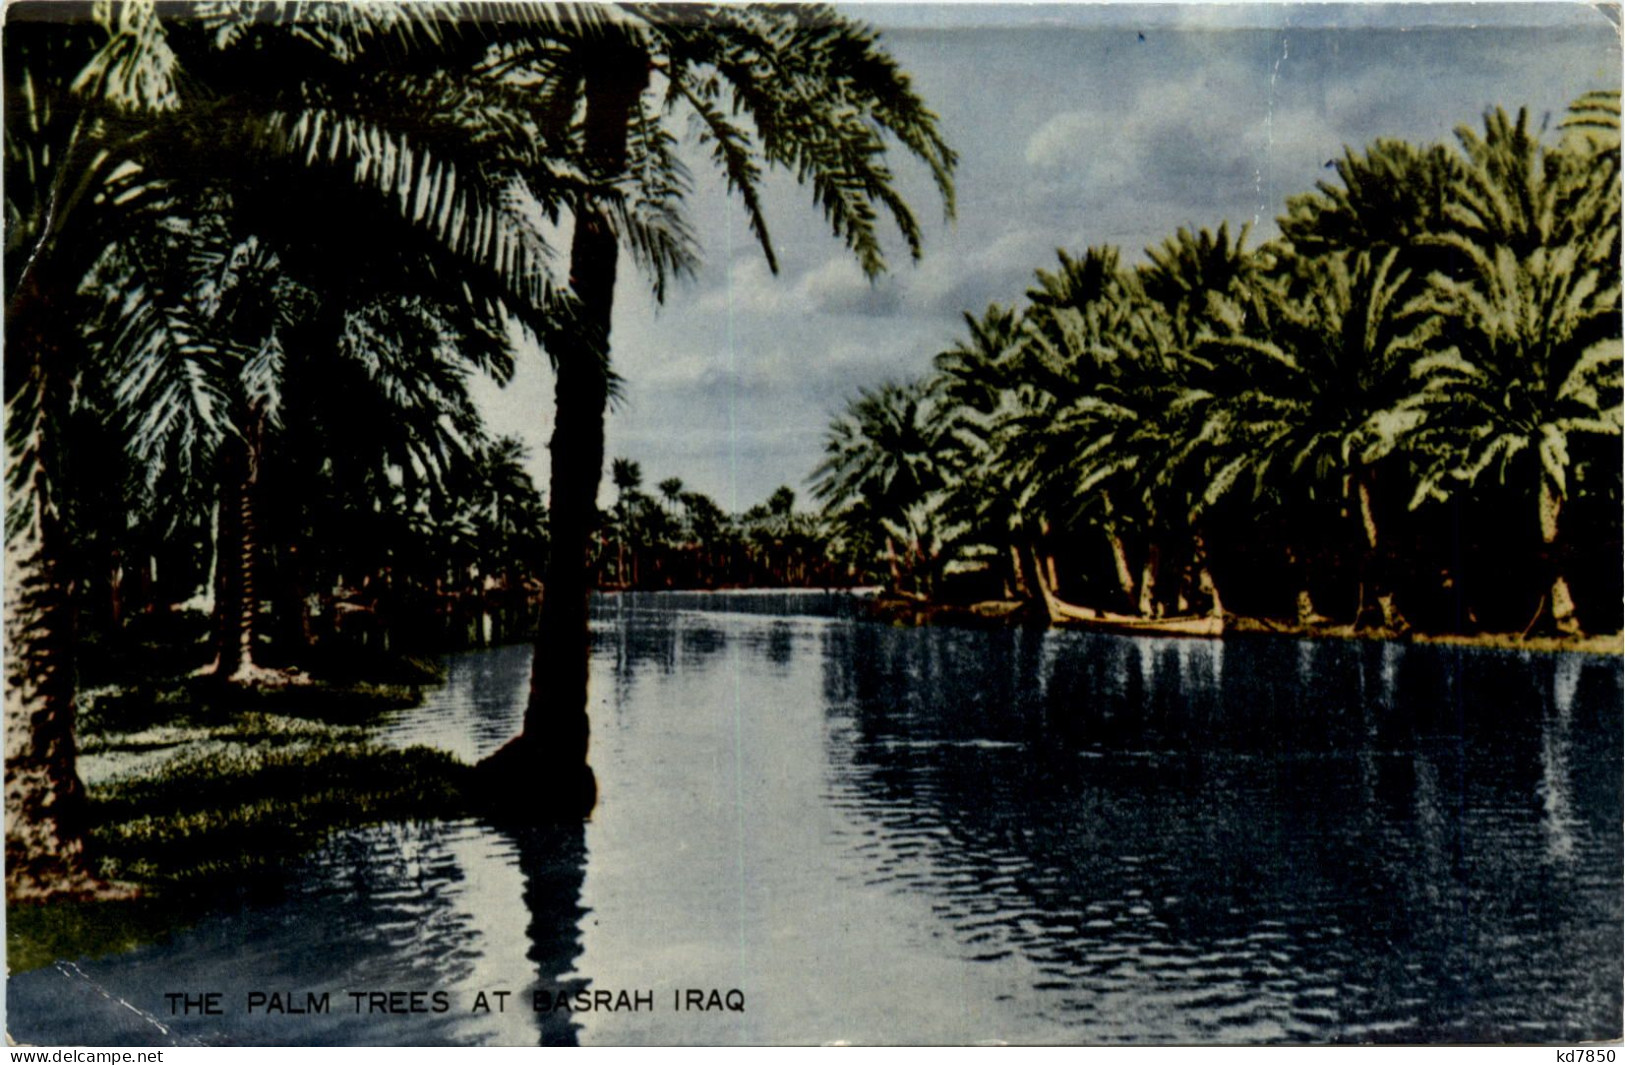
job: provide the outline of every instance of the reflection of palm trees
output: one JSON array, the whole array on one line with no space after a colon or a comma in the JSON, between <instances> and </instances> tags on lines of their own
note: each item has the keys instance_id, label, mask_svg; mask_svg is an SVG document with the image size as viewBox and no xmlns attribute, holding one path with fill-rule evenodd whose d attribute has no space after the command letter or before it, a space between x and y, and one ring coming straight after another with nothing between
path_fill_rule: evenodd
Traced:
<instances>
[{"instance_id":1,"label":"reflection of palm trees","mask_svg":"<svg viewBox=\"0 0 1625 1065\"><path fill-rule=\"evenodd\" d=\"M1541 775L1537 790L1542 806L1548 853L1554 860L1571 861L1575 858L1575 828L1577 819L1573 807L1570 761L1574 702L1584 662L1577 655L1557 655L1554 662L1549 709L1542 716L1541 743Z\"/></svg>"},{"instance_id":2,"label":"reflection of palm trees","mask_svg":"<svg viewBox=\"0 0 1625 1065\"><path fill-rule=\"evenodd\" d=\"M829 633L826 698L845 718L839 796L865 827L854 835L871 882L924 897L953 933L965 964L1020 955L1037 970L1023 1003L1082 1025L1092 1038L1405 1039L1591 1031L1611 1007L1587 1006L1583 1017L1557 1000L1508 1003L1484 992L1528 949L1546 965L1575 951L1567 937L1589 920L1618 927L1599 894L1538 891L1542 830L1524 796L1526 760L1515 766L1456 716L1460 707L1490 705L1479 689L1511 695L1502 712L1517 721L1540 708L1516 701L1540 663L1481 655L1468 670L1450 649L1409 647L1400 652L1362 644L1313 643L1300 673L1297 646L1278 641L1228 644L1223 669L1155 641L1063 634L1041 636L1044 652L1021 666L1004 633L944 653L908 633L868 627ZM1598 976L1564 984L1589 1003ZM1446 692L1442 676L1466 675L1474 691ZM1136 1018L1117 1028L1106 1002ZM1013 699L996 678L1013 669Z\"/></svg>"}]
</instances>

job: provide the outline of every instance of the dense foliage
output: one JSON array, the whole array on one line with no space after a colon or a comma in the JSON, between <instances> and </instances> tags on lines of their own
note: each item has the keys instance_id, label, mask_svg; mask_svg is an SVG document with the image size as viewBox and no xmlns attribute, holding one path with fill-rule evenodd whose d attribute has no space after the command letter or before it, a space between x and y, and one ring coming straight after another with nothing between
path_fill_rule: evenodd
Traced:
<instances>
[{"instance_id":1,"label":"dense foliage","mask_svg":"<svg viewBox=\"0 0 1625 1065\"><path fill-rule=\"evenodd\" d=\"M539 775L575 792L569 801L537 804L540 817L590 809L595 789L586 766L587 593L592 585L606 401L614 386L608 338L621 259L643 269L658 297L699 259L683 208L691 183L672 131L685 123L744 207L752 232L776 270L761 194L765 175L777 168L809 188L828 227L871 277L886 268L881 236L889 224L918 256L922 233L887 164L893 147L921 161L951 212L953 156L908 80L869 29L824 6L665 5L103 0L11 5L5 34L7 854L13 896L98 889L81 858L86 804L74 767L75 697L83 643L103 644L95 666L116 673L122 652L157 671L192 668L235 686L307 684L309 669L342 666L357 643L402 652L537 633L536 678L522 739L504 763L527 786ZM520 337L536 341L551 361L557 393L546 510L515 441L491 439L470 396L473 374L507 380Z\"/></svg>"},{"instance_id":2,"label":"dense foliage","mask_svg":"<svg viewBox=\"0 0 1625 1065\"><path fill-rule=\"evenodd\" d=\"M1247 233L1181 231L1129 267L1114 247L1095 247L1039 272L1023 303L965 315L967 334L924 379L863 392L831 427L814 487L836 532L900 589L928 595L1036 597L1041 590L1099 608L1150 616L1229 612L1398 630L1617 631L1620 626L1621 347L1619 94L1595 92L1578 99L1549 141L1530 129L1527 114L1487 113L1482 130L1460 127L1455 148L1382 140L1336 161L1338 179L1288 201L1279 239L1248 248Z\"/></svg>"}]
</instances>

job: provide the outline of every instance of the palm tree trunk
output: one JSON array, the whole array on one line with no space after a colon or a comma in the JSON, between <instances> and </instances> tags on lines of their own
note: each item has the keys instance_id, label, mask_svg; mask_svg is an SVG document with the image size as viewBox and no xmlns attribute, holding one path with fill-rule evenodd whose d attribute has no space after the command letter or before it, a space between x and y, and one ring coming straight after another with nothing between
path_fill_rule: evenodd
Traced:
<instances>
[{"instance_id":1,"label":"palm tree trunk","mask_svg":"<svg viewBox=\"0 0 1625 1065\"><path fill-rule=\"evenodd\" d=\"M6 881L8 903L54 896L106 896L116 892L94 876L85 853L87 805L76 763L76 681L73 657L76 637L70 574L66 562L69 535L49 497L55 442L68 410L74 352L64 341L70 319L54 303L49 293L73 291L59 279L83 275L60 270L55 281L41 278L52 260L31 263L18 288L9 294L5 324L6 473L14 507L22 494L23 522L5 537L3 564L5 663L4 717ZM29 483L18 484L19 461L32 465Z\"/></svg>"},{"instance_id":2,"label":"palm tree trunk","mask_svg":"<svg viewBox=\"0 0 1625 1065\"><path fill-rule=\"evenodd\" d=\"M571 250L571 286L580 306L578 321L549 342L556 359L555 428L550 445L549 554L544 577L544 595L523 733L482 764L493 797L543 799L528 812L542 820L585 816L596 803L596 782L587 761L590 726L587 712L589 649L588 612L591 549L598 515L596 499L604 465L604 423L608 392L609 343L618 260L618 239L608 219L591 205L577 207ZM638 50L608 44L585 62L584 152L594 174L611 179L626 170L629 118L650 77L647 58ZM537 796L537 784L547 787L547 795Z\"/></svg>"},{"instance_id":3,"label":"palm tree trunk","mask_svg":"<svg viewBox=\"0 0 1625 1065\"><path fill-rule=\"evenodd\" d=\"M1108 540L1119 585L1125 600L1130 603L1134 603L1136 589L1125 542L1115 525L1108 525L1105 530Z\"/></svg>"},{"instance_id":4,"label":"palm tree trunk","mask_svg":"<svg viewBox=\"0 0 1625 1065\"><path fill-rule=\"evenodd\" d=\"M237 584L238 598L235 604L236 625L232 638L236 645L236 667L229 676L232 680L250 679L256 670L254 658L258 601L256 583L256 564L257 538L254 492L256 479L253 472L255 463L249 446L248 469L238 485L238 554L239 578Z\"/></svg>"},{"instance_id":5,"label":"palm tree trunk","mask_svg":"<svg viewBox=\"0 0 1625 1065\"><path fill-rule=\"evenodd\" d=\"M1196 589L1199 594L1208 596L1210 601L1209 614L1215 617L1222 617L1224 612L1221 596L1211 572L1206 551L1204 538L1199 532L1193 535L1193 562L1196 572Z\"/></svg>"},{"instance_id":6,"label":"palm tree trunk","mask_svg":"<svg viewBox=\"0 0 1625 1065\"><path fill-rule=\"evenodd\" d=\"M1356 473L1355 480L1361 522L1367 545L1366 567L1376 600L1381 610L1383 627L1400 633L1409 627L1398 607L1386 576L1386 562L1379 549L1379 535L1373 501L1374 469L1365 466ZM1356 626L1361 623L1357 617Z\"/></svg>"},{"instance_id":7,"label":"palm tree trunk","mask_svg":"<svg viewBox=\"0 0 1625 1065\"><path fill-rule=\"evenodd\" d=\"M1016 597L1022 600L1031 600L1034 595L1033 589L1028 582L1023 569L1021 553L1019 547L1012 542L1009 546L1009 561L1010 583Z\"/></svg>"},{"instance_id":8,"label":"palm tree trunk","mask_svg":"<svg viewBox=\"0 0 1625 1065\"><path fill-rule=\"evenodd\" d=\"M215 654L214 661L201 672L224 678L231 675L237 670L240 645L234 637L234 618L239 618L241 600L240 581L242 572L240 564L234 564L233 556L241 550L239 487L237 448L229 443L222 450L221 486L213 523L214 540L212 637Z\"/></svg>"},{"instance_id":9,"label":"palm tree trunk","mask_svg":"<svg viewBox=\"0 0 1625 1065\"><path fill-rule=\"evenodd\" d=\"M1560 634L1567 635L1579 635L1580 628L1574 602L1558 554L1557 545L1562 504L1562 498L1552 480L1542 473L1538 502L1541 537L1547 565L1551 573L1550 605L1553 622Z\"/></svg>"},{"instance_id":10,"label":"palm tree trunk","mask_svg":"<svg viewBox=\"0 0 1625 1065\"><path fill-rule=\"evenodd\" d=\"M1024 550L1017 550L1018 572L1021 576L1022 582L1029 590L1029 597L1036 596L1042 600L1044 596L1044 578L1039 564L1037 547L1030 541Z\"/></svg>"},{"instance_id":11,"label":"palm tree trunk","mask_svg":"<svg viewBox=\"0 0 1625 1065\"><path fill-rule=\"evenodd\" d=\"M623 510L621 526L617 540L616 583L624 589L628 583L626 575L626 538L624 512Z\"/></svg>"},{"instance_id":12,"label":"palm tree trunk","mask_svg":"<svg viewBox=\"0 0 1625 1065\"><path fill-rule=\"evenodd\" d=\"M216 526L216 574L214 626L215 662L203 672L234 682L251 682L259 673L254 657L257 628L256 555L258 548L255 517L256 463L251 440L230 443L222 449L221 491Z\"/></svg>"},{"instance_id":13,"label":"palm tree trunk","mask_svg":"<svg viewBox=\"0 0 1625 1065\"><path fill-rule=\"evenodd\" d=\"M1154 541L1148 546L1139 586L1138 613L1145 618L1155 616L1158 606L1156 598L1157 576L1160 560L1160 550Z\"/></svg>"},{"instance_id":14,"label":"palm tree trunk","mask_svg":"<svg viewBox=\"0 0 1625 1065\"><path fill-rule=\"evenodd\" d=\"M62 534L36 498L26 526L6 541L4 593L6 656L5 697L5 815L7 896L12 901L66 894L95 894L103 887L91 876L84 852L87 801L76 768L76 708L73 658L74 626L70 593L57 546Z\"/></svg>"},{"instance_id":15,"label":"palm tree trunk","mask_svg":"<svg viewBox=\"0 0 1625 1065\"><path fill-rule=\"evenodd\" d=\"M115 631L122 628L124 599L123 593L124 571L124 561L122 553L117 547L112 550L112 560L109 569L109 607L112 626Z\"/></svg>"}]
</instances>

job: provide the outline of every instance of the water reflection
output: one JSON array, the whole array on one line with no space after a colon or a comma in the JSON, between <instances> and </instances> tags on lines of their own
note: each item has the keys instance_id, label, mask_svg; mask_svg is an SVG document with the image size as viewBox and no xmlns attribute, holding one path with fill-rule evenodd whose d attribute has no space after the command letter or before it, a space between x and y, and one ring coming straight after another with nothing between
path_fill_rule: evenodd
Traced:
<instances>
[{"instance_id":1,"label":"water reflection","mask_svg":"<svg viewBox=\"0 0 1625 1065\"><path fill-rule=\"evenodd\" d=\"M826 596L618 595L594 603L593 750L602 799L589 824L562 835L495 828L481 823L371 829L334 840L271 906L243 907L163 945L84 967L98 985L123 995L203 980L342 988L436 986L470 1001L477 989L509 988L525 1008L507 1014L333 1019L329 1028L185 1027L179 1037L210 1041L558 1043L967 1042L1569 1041L1617 1037L1621 1026L1621 676L1619 659L1525 655L1420 645L1232 639L1220 643L1013 630L898 629L859 621ZM516 730L530 677L526 647L452 658L448 683L421 708L383 723L387 742L433 744L476 759ZM68 1002L63 975L13 980L12 1015L35 1018L34 1042L70 1042L88 1011ZM655 1014L532 1013L534 989L656 989ZM666 1007L675 988L741 988L744 1011L686 1014Z\"/></svg>"},{"instance_id":2,"label":"water reflection","mask_svg":"<svg viewBox=\"0 0 1625 1065\"><path fill-rule=\"evenodd\" d=\"M1480 655L1469 666L1460 650L1345 643L1230 642L1217 657L1213 645L1050 634L1041 678L1000 691L1022 636L992 638L980 659L938 655L915 634L860 628L830 633L825 692L833 711L853 719L847 806L881 826L862 846L875 882L930 896L969 962L1019 955L1037 964L1032 1001L1098 1040L1518 1039L1619 1031L1619 1003L1597 968L1617 979L1619 852L1617 718L1593 720L1583 747L1597 790L1582 803L1592 820L1563 820L1592 877L1570 883L1544 843L1526 797L1539 770L1547 797L1567 794L1569 742L1527 743L1545 705L1540 662L1557 671L1551 690L1572 706L1586 673L1617 689L1617 661ZM1540 1004L1506 976L1538 957ZM1561 711L1551 711L1542 735L1569 736ZM1015 749L963 741L967 735L1016 741Z\"/></svg>"},{"instance_id":3,"label":"water reflection","mask_svg":"<svg viewBox=\"0 0 1625 1065\"><path fill-rule=\"evenodd\" d=\"M7 980L8 1029L15 1039L37 1044L122 1045L362 1044L367 1045L501 1045L574 1043L575 1025L530 1010L534 987L580 988L572 968L580 952L581 890L585 860L582 827L544 833L492 831L472 821L448 824L378 826L342 834L313 855L275 898L233 907L174 937L119 956L48 967ZM210 1016L172 1012L167 992L219 993L220 1013ZM506 1010L474 1008L481 990L496 1004L498 990L510 991ZM251 1012L249 996L257 991L267 997ZM306 996L326 997L324 1010Z\"/></svg>"}]
</instances>

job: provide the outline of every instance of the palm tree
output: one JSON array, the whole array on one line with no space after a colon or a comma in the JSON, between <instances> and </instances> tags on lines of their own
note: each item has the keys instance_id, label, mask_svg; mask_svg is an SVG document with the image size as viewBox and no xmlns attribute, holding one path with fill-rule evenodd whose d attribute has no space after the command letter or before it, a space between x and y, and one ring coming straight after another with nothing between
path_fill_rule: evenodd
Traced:
<instances>
[{"instance_id":1,"label":"palm tree","mask_svg":"<svg viewBox=\"0 0 1625 1065\"><path fill-rule=\"evenodd\" d=\"M1418 146L1392 139L1378 139L1361 154L1348 147L1335 165L1342 187L1319 181L1316 191L1288 198L1288 213L1278 220L1282 233L1300 258L1312 259L1361 250L1380 256L1393 249L1400 253L1395 267L1411 276L1402 302L1407 302L1420 292L1433 272L1453 273L1457 265L1449 250L1431 239L1447 227L1446 218L1463 176L1462 159L1445 145Z\"/></svg>"},{"instance_id":2,"label":"palm tree","mask_svg":"<svg viewBox=\"0 0 1625 1065\"><path fill-rule=\"evenodd\" d=\"M684 491L684 485L681 479L676 477L670 477L661 481L657 487L669 508L675 508L679 503Z\"/></svg>"},{"instance_id":3,"label":"palm tree","mask_svg":"<svg viewBox=\"0 0 1625 1065\"><path fill-rule=\"evenodd\" d=\"M612 481L617 491L617 497L615 506L617 534L617 557L616 580L621 587L628 587L634 582L634 578L629 578L627 564L627 543L633 534L633 519L635 500L642 483L642 473L640 464L627 458L618 458L612 461ZM636 544L633 550L633 571L636 571Z\"/></svg>"},{"instance_id":4,"label":"palm tree","mask_svg":"<svg viewBox=\"0 0 1625 1065\"><path fill-rule=\"evenodd\" d=\"M133 34L77 25L63 33L44 8L10 8L6 28L6 336L5 385L8 507L5 533L6 688L5 713L7 891L11 899L58 894L99 894L112 890L93 876L84 856L85 802L75 763L74 639L64 489L69 478L63 440L84 350L74 328L78 283L117 232L121 214L142 207L149 190L138 177L123 171L107 144L118 142L122 110L165 106L173 90L160 56L145 65L144 100L117 61L115 42L128 44ZM131 11L124 21L138 33L145 11Z\"/></svg>"},{"instance_id":5,"label":"palm tree","mask_svg":"<svg viewBox=\"0 0 1625 1065\"><path fill-rule=\"evenodd\" d=\"M813 495L823 503L824 512L844 536L861 542L882 544L893 590L902 591L906 580L929 587L938 554L938 511L944 480L940 455L944 438L942 421L934 416L932 399L924 382L886 382L874 389L865 389L830 426L825 445L826 458L813 474Z\"/></svg>"},{"instance_id":6,"label":"palm tree","mask_svg":"<svg viewBox=\"0 0 1625 1065\"><path fill-rule=\"evenodd\" d=\"M1424 463L1415 502L1473 488L1492 470L1500 484L1519 485L1533 502L1550 586L1541 606L1561 634L1580 631L1575 605L1564 570L1560 519L1571 490L1572 451L1588 437L1621 435L1620 159L1617 141L1589 137L1567 149L1549 150L1529 131L1525 112L1513 119L1498 110L1487 115L1483 137L1467 127L1457 131L1467 160L1461 195L1451 214L1452 228L1437 238L1468 264L1460 278L1433 276L1425 306L1443 317L1448 347L1418 364L1419 389L1405 406L1421 418L1409 441ZM1592 114L1587 97L1577 115Z\"/></svg>"},{"instance_id":7,"label":"palm tree","mask_svg":"<svg viewBox=\"0 0 1625 1065\"><path fill-rule=\"evenodd\" d=\"M1140 416L1138 424L1124 427L1122 445L1104 454L1097 469L1104 474L1131 468L1152 540L1139 588L1142 613L1161 610L1156 588L1163 546L1180 545L1196 592L1208 598L1212 615L1222 614L1222 601L1209 564L1204 526L1209 486L1219 470L1222 454L1204 429L1217 398L1228 386L1220 354L1222 341L1267 336L1268 311L1263 282L1272 258L1267 251L1246 249L1247 225L1242 227L1232 244L1226 224L1215 232L1180 229L1160 246L1147 251L1151 262L1137 271L1138 282L1147 299L1146 311L1137 318L1139 355L1131 393ZM1188 598L1182 587L1175 595L1175 609L1184 611Z\"/></svg>"},{"instance_id":8,"label":"palm tree","mask_svg":"<svg viewBox=\"0 0 1625 1065\"><path fill-rule=\"evenodd\" d=\"M1437 330L1437 321L1399 306L1410 275L1396 266L1400 250L1391 247L1381 254L1363 250L1306 259L1283 256L1281 277L1265 289L1270 308L1268 337L1229 335L1216 337L1206 346L1232 381L1213 410L1207 430L1224 458L1206 492L1206 503L1215 503L1239 483L1251 481L1253 501L1272 496L1301 516L1312 514L1317 504L1333 502L1354 519L1362 533L1368 585L1386 626L1397 631L1406 627L1394 599L1393 581L1383 572L1375 496L1376 466L1393 448L1398 437L1394 408L1411 392L1411 369ZM1298 591L1299 620L1317 618L1306 575ZM1310 542L1308 550L1292 552L1301 562L1324 552L1327 545Z\"/></svg>"},{"instance_id":9,"label":"palm tree","mask_svg":"<svg viewBox=\"0 0 1625 1065\"><path fill-rule=\"evenodd\" d=\"M532 689L522 734L486 764L499 791L505 781L529 791L540 766L567 798L547 813L590 810L597 790L586 761L589 726L586 712L588 567L603 460L603 419L610 388L608 366L614 290L622 245L647 270L657 295L694 263L690 236L680 212L687 179L672 150L671 123L691 115L731 191L738 194L771 268L778 269L760 196L766 168L783 168L811 187L825 218L871 277L884 269L878 214L889 214L914 256L920 253L920 230L885 163L888 136L926 163L951 212L953 155L903 72L880 47L876 35L825 6L654 5L613 8L613 16L559 27L554 46L512 55L511 68L557 89L559 124L549 132L566 141L593 193L572 200L571 289L580 306L579 328L550 345L557 369L549 499L552 542Z\"/></svg>"},{"instance_id":10,"label":"palm tree","mask_svg":"<svg viewBox=\"0 0 1625 1065\"><path fill-rule=\"evenodd\" d=\"M714 500L700 492L683 492L680 498L684 510L688 532L693 542L695 575L702 583L713 584L719 575L724 579L729 576L726 571L730 536L732 531L730 518Z\"/></svg>"},{"instance_id":11,"label":"palm tree","mask_svg":"<svg viewBox=\"0 0 1625 1065\"><path fill-rule=\"evenodd\" d=\"M1135 475L1142 460L1127 446L1162 373L1155 333L1150 328L1154 313L1136 276L1122 268L1116 247L1090 247L1080 260L1061 252L1058 271L1037 271L1038 286L1027 291L1032 304L1027 316L1022 357L1024 388L1020 415L1011 423L1016 435L1006 447L1029 487L1017 498L1030 498L1048 521L1074 535L1082 525L1100 529L1106 539L1122 599L1149 611L1149 600L1140 603L1126 540L1129 530L1149 531ZM1155 570L1155 547L1147 545L1147 574ZM1058 573L1049 582L1058 587Z\"/></svg>"},{"instance_id":12,"label":"palm tree","mask_svg":"<svg viewBox=\"0 0 1625 1065\"><path fill-rule=\"evenodd\" d=\"M1026 546L1019 489L1008 481L1009 470L998 460L1013 451L1004 438L1025 394L1021 389L1023 327L1021 312L992 303L981 317L964 314L968 337L935 357L937 412L946 493L942 505L947 525L964 531L954 548L969 562L990 563L1001 576L1006 595L1027 598L1037 593L1030 585L1021 553Z\"/></svg>"},{"instance_id":13,"label":"palm tree","mask_svg":"<svg viewBox=\"0 0 1625 1065\"><path fill-rule=\"evenodd\" d=\"M212 4L201 18L184 20L189 11L133 2L96 7L97 24L62 24L46 6L14 5L7 26L7 275L8 601L8 882L15 894L91 888L78 843L82 806L73 757L72 623L66 611L65 539L56 485L62 481L61 426L82 366L71 304L91 266L126 227L159 219L204 184L229 180L254 233L290 230L282 261L295 266L294 242L313 260L352 235L360 246L383 229L399 235L386 265L437 256L442 284L499 303L544 338L573 327L569 302L545 268L544 247L531 218L536 205L547 211L564 185L580 190L578 174L546 165L551 142L523 119L535 94L487 63L485 35L460 32L432 5ZM526 31L557 26L551 10L537 6ZM295 186L308 193L296 202L332 211L285 211Z\"/></svg>"}]
</instances>

